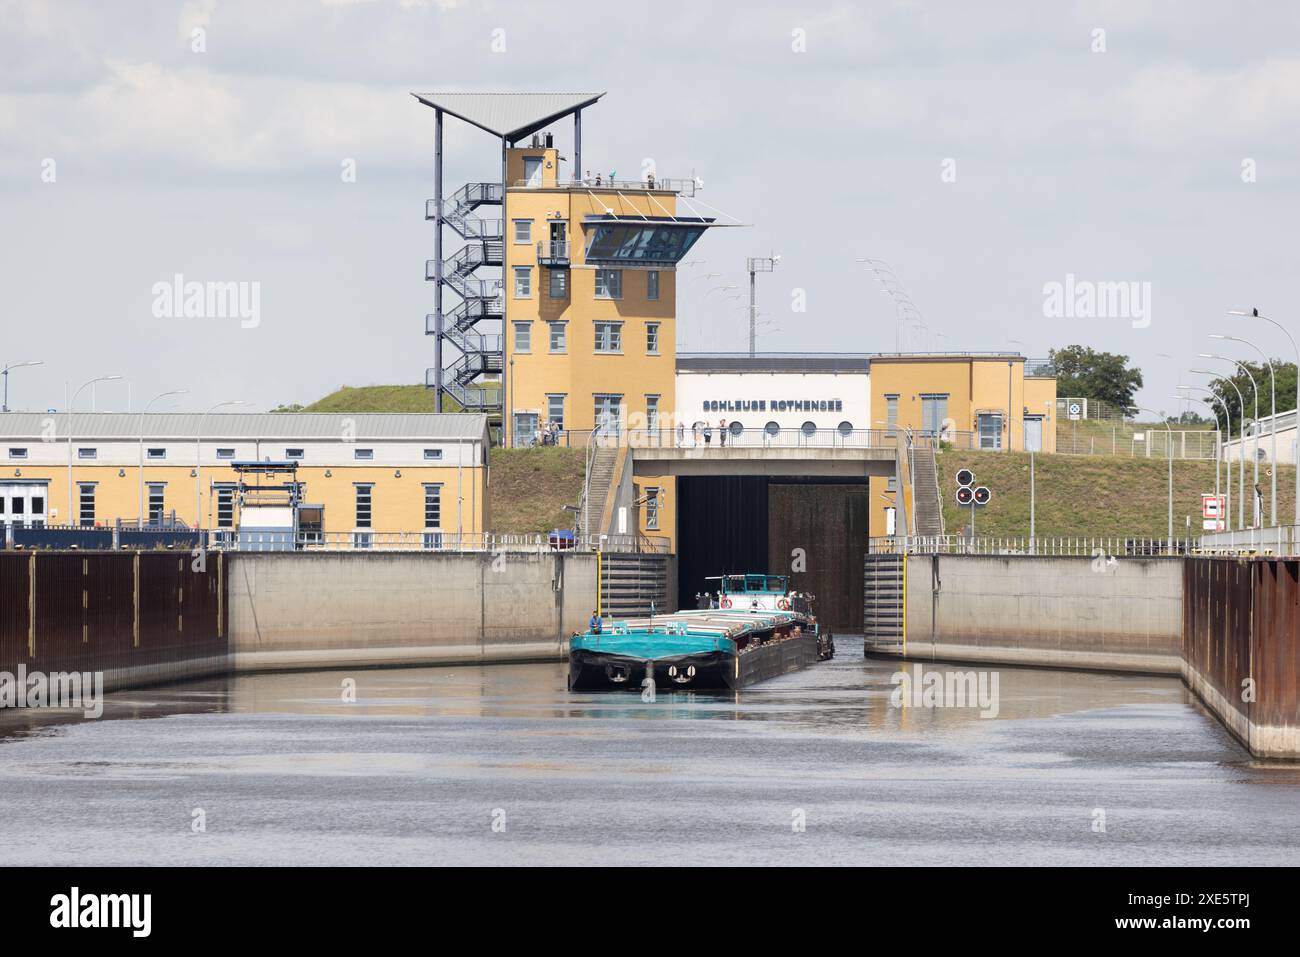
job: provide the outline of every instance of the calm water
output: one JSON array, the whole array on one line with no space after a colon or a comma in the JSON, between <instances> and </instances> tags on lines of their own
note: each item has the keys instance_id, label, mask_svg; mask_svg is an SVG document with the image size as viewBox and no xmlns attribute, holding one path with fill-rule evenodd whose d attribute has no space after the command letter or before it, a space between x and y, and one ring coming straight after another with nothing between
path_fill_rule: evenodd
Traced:
<instances>
[{"instance_id":1,"label":"calm water","mask_svg":"<svg viewBox=\"0 0 1300 957\"><path fill-rule=\"evenodd\" d=\"M645 705L636 694L567 694L562 664L265 675L110 695L103 720L86 722L48 714L40 722L13 712L0 718L0 864L241 864L644 863L648 862L926 864L1300 864L1300 768L1254 762L1175 680L1000 668L1001 711L996 719L980 719L976 710L895 709L889 702L894 661L863 661L860 643L844 638L837 660L730 695L665 694ZM339 687L349 675L357 680L358 703L343 704ZM195 808L206 812L206 833L190 829ZM1097 807L1105 810L1106 834L1091 830ZM801 809L807 829L791 827Z\"/></svg>"}]
</instances>

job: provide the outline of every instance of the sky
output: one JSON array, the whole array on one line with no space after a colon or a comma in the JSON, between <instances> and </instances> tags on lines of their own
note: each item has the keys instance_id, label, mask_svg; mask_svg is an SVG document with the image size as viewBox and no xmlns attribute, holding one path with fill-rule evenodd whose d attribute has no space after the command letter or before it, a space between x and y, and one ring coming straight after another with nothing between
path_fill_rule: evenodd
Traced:
<instances>
[{"instance_id":1,"label":"sky","mask_svg":"<svg viewBox=\"0 0 1300 957\"><path fill-rule=\"evenodd\" d=\"M123 376L83 391L76 408L136 409L162 391L188 389L153 409L199 410L238 400L254 411L315 399L339 386L422 381L434 349L423 328L434 294L423 276L434 233L422 214L433 180L433 115L410 91L606 91L584 115L584 166L632 180L650 163L661 177L699 177L699 210L742 225L705 234L679 275L679 350L740 350L747 346L746 256L781 255L775 272L758 276L760 351L1016 350L1034 358L1073 342L1130 356L1147 378L1138 403L1174 414L1177 383L1204 383L1202 351L1256 358L1248 345L1210 341L1211 332L1240 334L1285 360L1294 357L1284 336L1262 321L1227 317L1226 310L1253 307L1300 331L1300 290L1293 280L1300 171L1300 8L1275 2L969 2L548 4L452 0L117 0L0 0L0 323L0 363L44 361L10 374L11 408L66 408L66 395L94 376ZM167 289L179 274L186 281L241 284L247 317L169 315ZM485 133L448 119L447 184L497 176L500 145ZM904 294L925 326L897 320ZM883 261L896 281L884 285L864 259ZM571 123L556 128L560 151L570 157Z\"/></svg>"}]
</instances>

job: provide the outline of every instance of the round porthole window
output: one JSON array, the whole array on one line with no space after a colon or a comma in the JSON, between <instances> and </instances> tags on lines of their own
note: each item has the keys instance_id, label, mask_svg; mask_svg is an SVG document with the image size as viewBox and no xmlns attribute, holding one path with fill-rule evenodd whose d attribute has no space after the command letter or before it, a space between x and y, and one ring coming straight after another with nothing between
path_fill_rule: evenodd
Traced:
<instances>
[{"instance_id":1,"label":"round porthole window","mask_svg":"<svg viewBox=\"0 0 1300 957\"><path fill-rule=\"evenodd\" d=\"M815 423L811 421L806 421L801 427L802 434L808 437L812 437L817 432L817 427Z\"/></svg>"},{"instance_id":2,"label":"round porthole window","mask_svg":"<svg viewBox=\"0 0 1300 957\"><path fill-rule=\"evenodd\" d=\"M728 425L729 432L734 436L740 436L744 430L743 424L733 419Z\"/></svg>"},{"instance_id":3,"label":"round porthole window","mask_svg":"<svg viewBox=\"0 0 1300 957\"><path fill-rule=\"evenodd\" d=\"M765 434L771 437L775 437L779 435L780 431L780 427L778 423L774 421L770 421L765 425L764 430Z\"/></svg>"},{"instance_id":4,"label":"round porthole window","mask_svg":"<svg viewBox=\"0 0 1300 957\"><path fill-rule=\"evenodd\" d=\"M851 435L853 431L853 424L847 421L843 421L838 425L837 430L842 437L847 437Z\"/></svg>"}]
</instances>

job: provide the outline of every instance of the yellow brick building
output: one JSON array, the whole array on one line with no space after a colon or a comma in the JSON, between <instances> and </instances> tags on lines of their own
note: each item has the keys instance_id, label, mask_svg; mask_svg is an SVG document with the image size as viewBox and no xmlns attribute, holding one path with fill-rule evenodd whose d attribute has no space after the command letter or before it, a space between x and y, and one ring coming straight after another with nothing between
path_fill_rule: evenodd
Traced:
<instances>
[{"instance_id":1,"label":"yellow brick building","mask_svg":"<svg viewBox=\"0 0 1300 957\"><path fill-rule=\"evenodd\" d=\"M399 534L439 536L478 535L488 527L487 421L482 414L349 414L5 413L0 416L0 523L92 526L173 524L210 529L234 529L240 518L238 463L295 464L306 528L338 544ZM246 482L288 482L285 477L247 478Z\"/></svg>"}]
</instances>

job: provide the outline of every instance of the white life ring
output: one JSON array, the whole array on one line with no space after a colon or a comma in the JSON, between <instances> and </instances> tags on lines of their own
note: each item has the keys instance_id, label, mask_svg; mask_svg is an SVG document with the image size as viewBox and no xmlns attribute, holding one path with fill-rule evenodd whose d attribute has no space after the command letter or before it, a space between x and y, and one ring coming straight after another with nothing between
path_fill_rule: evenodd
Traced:
<instances>
[{"instance_id":1,"label":"white life ring","mask_svg":"<svg viewBox=\"0 0 1300 957\"><path fill-rule=\"evenodd\" d=\"M732 608L732 602L730 598L724 597L720 601L720 607L725 608Z\"/></svg>"},{"instance_id":2,"label":"white life ring","mask_svg":"<svg viewBox=\"0 0 1300 957\"><path fill-rule=\"evenodd\" d=\"M791 606L790 607L790 602L787 598L783 597L777 601L777 607L782 610L789 610Z\"/></svg>"}]
</instances>

